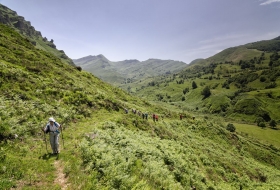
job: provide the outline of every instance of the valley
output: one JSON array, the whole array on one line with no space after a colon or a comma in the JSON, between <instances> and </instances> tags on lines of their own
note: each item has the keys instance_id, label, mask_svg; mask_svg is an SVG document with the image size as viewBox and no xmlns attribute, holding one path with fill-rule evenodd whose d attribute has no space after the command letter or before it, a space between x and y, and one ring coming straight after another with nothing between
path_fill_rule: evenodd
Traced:
<instances>
[{"instance_id":1,"label":"valley","mask_svg":"<svg viewBox=\"0 0 280 190\"><path fill-rule=\"evenodd\" d=\"M280 140L279 120L280 92L279 88L280 60L279 37L271 40L252 43L227 49L206 59L198 59L188 65L182 62L167 60L152 59L142 62L135 60L112 62L102 55L90 56L75 60L64 59L52 50L38 47L38 41L34 43L28 32L21 32L9 23L0 24L0 185L0 189L141 189L153 190L162 189L205 189L209 190L240 189L280 189ZM40 130L47 124L49 117L54 117L63 127L60 133L60 154L52 155L47 135ZM153 121L152 114L158 115L158 121ZM142 117L143 112L149 114L147 119ZM11 10L4 9L11 17ZM95 76L94 71L98 71L99 76ZM93 71L86 70L93 67Z\"/></svg>"}]
</instances>

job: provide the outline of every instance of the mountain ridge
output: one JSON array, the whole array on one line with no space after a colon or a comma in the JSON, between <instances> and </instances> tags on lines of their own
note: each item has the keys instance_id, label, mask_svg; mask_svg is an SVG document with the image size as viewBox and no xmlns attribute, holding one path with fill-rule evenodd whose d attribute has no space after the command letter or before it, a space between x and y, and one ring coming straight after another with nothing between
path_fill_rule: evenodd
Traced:
<instances>
[{"instance_id":1,"label":"mountain ridge","mask_svg":"<svg viewBox=\"0 0 280 190\"><path fill-rule=\"evenodd\" d=\"M158 76L163 74L177 72L186 67L188 65L179 61L167 60L153 59L149 59L145 61L140 61L136 59L125 60L121 61L114 62L109 60L104 56L88 56L78 59L73 60L75 64L92 73L109 83L119 86L126 83L130 83L136 80L140 80L145 77L149 77Z\"/></svg>"},{"instance_id":2,"label":"mountain ridge","mask_svg":"<svg viewBox=\"0 0 280 190\"><path fill-rule=\"evenodd\" d=\"M43 49L44 50L52 53L64 62L69 64L73 66L75 66L75 65L71 59L67 56L63 50L59 50L57 49L53 39L52 38L49 42L46 37L43 37L40 31L34 30L36 29L32 26L30 21L26 21L24 17L23 16L19 16L16 11L14 11L5 6L0 3L0 22L13 28L28 39L29 40L30 40L33 45L39 49Z\"/></svg>"}]
</instances>

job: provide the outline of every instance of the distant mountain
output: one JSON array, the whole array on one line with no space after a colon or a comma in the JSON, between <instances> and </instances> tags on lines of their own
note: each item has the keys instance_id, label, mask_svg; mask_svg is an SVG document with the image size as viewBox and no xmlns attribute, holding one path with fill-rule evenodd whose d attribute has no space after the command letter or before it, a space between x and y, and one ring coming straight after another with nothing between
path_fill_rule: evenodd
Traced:
<instances>
[{"instance_id":1,"label":"distant mountain","mask_svg":"<svg viewBox=\"0 0 280 190\"><path fill-rule=\"evenodd\" d=\"M24 17L17 15L17 13L16 12L1 4L0 5L0 22L13 28L32 43L36 48L44 50L50 52L62 60L62 61L71 65L74 65L73 61L67 56L63 50L57 50L53 40L52 38L49 42L46 37L42 37L42 36L41 32L37 31L31 24L31 22L25 20Z\"/></svg>"},{"instance_id":2,"label":"distant mountain","mask_svg":"<svg viewBox=\"0 0 280 190\"><path fill-rule=\"evenodd\" d=\"M109 61L107 58L102 55L95 56L88 56L78 59L73 60L76 65L81 66L85 70L90 72L97 76L103 80L108 82L112 84L118 85L128 83L148 77L158 76L163 74L179 72L181 70L187 67L187 66L184 62L169 60L151 59L141 62L135 59L116 62Z\"/></svg>"}]
</instances>

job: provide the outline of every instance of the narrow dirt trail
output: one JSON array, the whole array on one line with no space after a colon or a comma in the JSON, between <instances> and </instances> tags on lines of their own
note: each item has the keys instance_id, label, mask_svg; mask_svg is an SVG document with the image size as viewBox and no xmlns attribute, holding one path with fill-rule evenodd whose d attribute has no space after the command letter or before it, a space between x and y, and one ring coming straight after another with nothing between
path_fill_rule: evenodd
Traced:
<instances>
[{"instance_id":1,"label":"narrow dirt trail","mask_svg":"<svg viewBox=\"0 0 280 190\"><path fill-rule=\"evenodd\" d=\"M68 179L63 172L63 167L60 161L58 160L57 159L54 163L54 165L56 169L56 178L54 182L54 183L59 184L62 190L66 190L69 184L68 181Z\"/></svg>"}]
</instances>

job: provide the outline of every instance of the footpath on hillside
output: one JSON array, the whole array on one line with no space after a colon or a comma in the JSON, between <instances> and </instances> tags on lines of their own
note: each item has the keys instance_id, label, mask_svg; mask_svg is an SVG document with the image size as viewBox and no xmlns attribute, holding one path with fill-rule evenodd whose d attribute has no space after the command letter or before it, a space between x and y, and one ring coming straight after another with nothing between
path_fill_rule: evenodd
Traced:
<instances>
[{"instance_id":1,"label":"footpath on hillside","mask_svg":"<svg viewBox=\"0 0 280 190\"><path fill-rule=\"evenodd\" d=\"M69 185L68 180L68 179L63 171L64 168L61 162L62 161L57 160L54 162L54 166L56 170L56 178L54 182L54 183L58 184L61 188L63 190L67 189L68 185Z\"/></svg>"}]
</instances>

